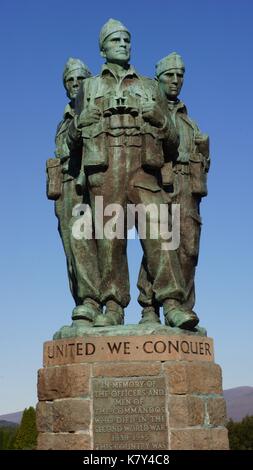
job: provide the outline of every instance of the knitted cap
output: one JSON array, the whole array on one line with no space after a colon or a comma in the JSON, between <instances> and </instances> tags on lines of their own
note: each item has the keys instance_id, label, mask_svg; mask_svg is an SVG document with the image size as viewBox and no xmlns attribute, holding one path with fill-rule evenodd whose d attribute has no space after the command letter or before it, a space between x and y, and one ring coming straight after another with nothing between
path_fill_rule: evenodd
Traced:
<instances>
[{"instance_id":1,"label":"knitted cap","mask_svg":"<svg viewBox=\"0 0 253 470\"><path fill-rule=\"evenodd\" d=\"M69 58L66 64L65 65L63 75L63 82L65 85L65 81L66 81L69 74L76 70L80 69L81 73L85 76L85 78L89 77L92 75L90 71L86 65L79 59L73 58Z\"/></svg>"},{"instance_id":2,"label":"knitted cap","mask_svg":"<svg viewBox=\"0 0 253 470\"><path fill-rule=\"evenodd\" d=\"M130 32L128 30L120 21L110 18L103 26L100 32L99 41L99 46L101 51L104 42L107 37L111 34L119 31L123 31L128 33L131 38Z\"/></svg>"},{"instance_id":3,"label":"knitted cap","mask_svg":"<svg viewBox=\"0 0 253 470\"><path fill-rule=\"evenodd\" d=\"M174 69L178 68L183 70L183 72L185 71L185 67L181 56L175 52L174 52L160 60L156 65L156 76L158 77L163 73L170 70L170 69Z\"/></svg>"}]
</instances>

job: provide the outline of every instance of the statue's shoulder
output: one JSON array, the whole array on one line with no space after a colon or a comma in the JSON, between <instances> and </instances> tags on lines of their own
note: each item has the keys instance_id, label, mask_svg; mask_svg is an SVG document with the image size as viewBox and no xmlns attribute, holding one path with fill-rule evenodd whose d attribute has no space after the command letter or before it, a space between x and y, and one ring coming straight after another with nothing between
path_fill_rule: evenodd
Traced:
<instances>
[{"instance_id":1,"label":"statue's shoulder","mask_svg":"<svg viewBox=\"0 0 253 470\"><path fill-rule=\"evenodd\" d=\"M199 126L196 121L189 116L187 110L186 106L185 105L183 109L182 107L182 111L178 114L183 121L191 128L193 132L195 137L198 138L201 136L204 137L205 140L208 140L209 137L207 133L203 134Z\"/></svg>"},{"instance_id":2,"label":"statue's shoulder","mask_svg":"<svg viewBox=\"0 0 253 470\"><path fill-rule=\"evenodd\" d=\"M56 133L55 138L56 138L61 135L65 133L68 129L69 125L72 120L74 116L72 116L69 114L64 114L63 118L58 124L56 129Z\"/></svg>"},{"instance_id":3,"label":"statue's shoulder","mask_svg":"<svg viewBox=\"0 0 253 470\"><path fill-rule=\"evenodd\" d=\"M98 75L96 75L89 77L84 80L83 81L83 88L89 87L90 86L101 79L101 77L98 73Z\"/></svg>"},{"instance_id":4,"label":"statue's shoulder","mask_svg":"<svg viewBox=\"0 0 253 470\"><path fill-rule=\"evenodd\" d=\"M63 127L65 123L64 124L64 119L62 119L58 124L56 129L56 133L55 136L57 137L62 131Z\"/></svg>"},{"instance_id":5,"label":"statue's shoulder","mask_svg":"<svg viewBox=\"0 0 253 470\"><path fill-rule=\"evenodd\" d=\"M177 105L177 112L178 116L188 123L190 125L193 127L195 126L195 123L191 117L189 116L187 107L184 102L180 101L179 102Z\"/></svg>"},{"instance_id":6,"label":"statue's shoulder","mask_svg":"<svg viewBox=\"0 0 253 470\"><path fill-rule=\"evenodd\" d=\"M160 92L159 90L158 83L155 79L148 77L145 76L141 76L142 88L150 95L154 97L156 97L160 96Z\"/></svg>"},{"instance_id":7,"label":"statue's shoulder","mask_svg":"<svg viewBox=\"0 0 253 470\"><path fill-rule=\"evenodd\" d=\"M142 81L149 87L157 88L158 86L158 81L153 78L145 76L141 76Z\"/></svg>"},{"instance_id":8,"label":"statue's shoulder","mask_svg":"<svg viewBox=\"0 0 253 470\"><path fill-rule=\"evenodd\" d=\"M188 113L186 106L184 105L179 111L178 115L195 131L193 132L199 132L199 128L196 121L191 118Z\"/></svg>"},{"instance_id":9,"label":"statue's shoulder","mask_svg":"<svg viewBox=\"0 0 253 470\"><path fill-rule=\"evenodd\" d=\"M82 90L83 96L89 96L90 94L94 94L100 85L101 81L101 75L96 75L94 76L86 78L88 79L83 80Z\"/></svg>"}]
</instances>

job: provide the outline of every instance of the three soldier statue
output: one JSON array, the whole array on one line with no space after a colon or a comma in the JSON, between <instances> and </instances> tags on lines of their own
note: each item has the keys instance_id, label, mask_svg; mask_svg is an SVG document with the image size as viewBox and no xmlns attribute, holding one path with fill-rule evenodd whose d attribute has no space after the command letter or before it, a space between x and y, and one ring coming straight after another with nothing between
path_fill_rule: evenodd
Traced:
<instances>
[{"instance_id":1,"label":"three soldier statue","mask_svg":"<svg viewBox=\"0 0 253 470\"><path fill-rule=\"evenodd\" d=\"M70 289L76 305L72 313L73 324L77 322L90 327L100 327L124 324L124 310L130 302L127 254L127 235L129 207L139 207L140 211L132 217L140 238L143 254L138 283L140 292L138 300L142 308L140 324L161 323L159 312L162 306L166 325L195 331L199 320L193 309L195 301L194 277L198 258L201 221L199 210L201 198L207 195L206 179L209 166L209 140L189 117L184 103L178 99L183 83L185 67L181 57L175 51L156 64L156 78L152 79L142 76L130 65L131 35L127 28L119 21L111 19L101 29L99 40L101 55L106 60L99 75L92 76L86 65L78 59L69 59L64 69L63 82L70 102L65 109L63 119L56 130L56 158L47 160L48 184L48 197L55 200L55 210L66 257ZM172 208L177 203L180 214L179 236L181 242L172 249L164 249L165 238L161 230L153 230L154 224L163 225L160 208L166 208L168 228L173 226ZM88 207L92 226L91 236L75 236L74 227L81 218ZM110 224L111 230L109 234L97 229L98 215L96 203L103 200L102 229ZM123 225L123 236L117 236L117 225L120 221ZM115 206L122 208L121 213L111 217ZM146 235L141 237L143 217L146 225Z\"/></svg>"}]
</instances>

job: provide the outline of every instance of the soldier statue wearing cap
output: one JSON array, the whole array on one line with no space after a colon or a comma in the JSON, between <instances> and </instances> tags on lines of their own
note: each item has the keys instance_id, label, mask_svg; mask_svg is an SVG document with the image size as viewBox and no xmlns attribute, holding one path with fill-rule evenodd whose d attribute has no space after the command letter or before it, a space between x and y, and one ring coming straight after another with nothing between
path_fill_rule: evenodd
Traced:
<instances>
[{"instance_id":1,"label":"soldier statue wearing cap","mask_svg":"<svg viewBox=\"0 0 253 470\"><path fill-rule=\"evenodd\" d=\"M99 313L99 274L97 266L97 261L96 246L94 240L77 240L71 237L73 218L73 208L78 204L83 203L85 199L84 188L82 188L81 194L77 192L77 184L80 180L81 156L81 149L77 148L73 151L69 150L66 140L69 126L74 118L75 112L75 100L81 84L86 79L92 75L88 68L81 60L74 58L69 58L65 66L63 74L63 82L69 102L65 108L62 121L58 124L55 140L56 147L55 154L56 158L47 160L48 182L48 197L55 200L55 212L58 219L58 228L62 241L66 257L68 274L70 289L74 299L76 306L73 311L72 319L81 318L85 324L89 325L92 321L95 315ZM82 177L82 185L84 181Z\"/></svg>"},{"instance_id":2,"label":"soldier statue wearing cap","mask_svg":"<svg viewBox=\"0 0 253 470\"><path fill-rule=\"evenodd\" d=\"M185 327L184 322L188 311L192 316L192 323L188 321L188 327L193 328L198 322L197 316L192 310L195 303L195 294L194 281L195 271L198 259L201 222L199 207L201 198L207 195L206 177L209 166L209 143L208 136L201 133L195 122L189 118L184 103L178 99L183 83L185 68L181 56L174 52L158 62L156 66L156 76L159 82L161 89L166 93L168 110L179 133L180 143L178 150L178 156L176 162L166 162L162 170L163 176L163 185L168 192L169 200L180 205L180 244L178 250L179 257L185 284L185 315L182 311L181 315L168 315L166 323L172 326ZM141 324L152 320L159 323L158 306L152 299L153 288L143 261L141 268L138 283L140 291L139 301L143 308Z\"/></svg>"},{"instance_id":3,"label":"soldier statue wearing cap","mask_svg":"<svg viewBox=\"0 0 253 470\"><path fill-rule=\"evenodd\" d=\"M91 205L94 215L96 196L102 196L104 208L115 202L123 207L126 217L126 204L155 205L158 209L165 201L160 182L161 170L167 157L171 159L177 155L178 135L167 111L166 99L159 89L157 82L142 76L129 64L131 45L131 36L127 28L119 21L110 19L103 27L100 33L99 43L101 54L105 59L100 75L86 79L81 86L76 102L76 115L69 128L68 144L71 149L83 143L83 165L88 181L88 187ZM103 237L97 239L98 258L101 277L101 303L106 306L105 313L98 316L93 326L105 326L121 324L124 318L124 309L130 301L129 282L125 235L123 239L117 237L110 239ZM184 284L176 251L166 251L161 249L163 239L159 234L157 239L153 239L149 236L141 241L146 257L148 274L152 282L152 287L156 301L163 305L165 314L169 312L180 313L184 299ZM165 142L170 155L164 155L162 146ZM108 217L104 216L104 224L108 221ZM189 321L191 316L187 314Z\"/></svg>"}]
</instances>

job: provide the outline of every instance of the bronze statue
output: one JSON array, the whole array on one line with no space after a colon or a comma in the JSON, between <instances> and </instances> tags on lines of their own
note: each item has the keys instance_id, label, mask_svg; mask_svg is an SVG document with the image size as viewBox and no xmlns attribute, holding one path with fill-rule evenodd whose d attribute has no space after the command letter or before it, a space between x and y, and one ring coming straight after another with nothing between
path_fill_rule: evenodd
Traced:
<instances>
[{"instance_id":1,"label":"bronze statue","mask_svg":"<svg viewBox=\"0 0 253 470\"><path fill-rule=\"evenodd\" d=\"M183 83L184 67L181 57L174 52L162 60L156 66L156 80L141 76L130 64L131 36L127 28L119 21L111 19L101 28L99 41L100 51L105 62L99 75L93 77L83 63L75 59L68 61L64 74L64 84L70 101L56 135L56 158L48 161L49 186L49 198L56 199L56 212L67 261L70 286L76 305L72 313L73 327L64 327L54 336L61 337L63 328L71 329L65 334L70 336L77 325L100 327L122 325L124 321L124 309L130 301L128 265L126 252L129 208L134 206L132 222L138 230L144 254L138 284L140 290L139 301L143 308L141 324L150 323L160 323L159 310L162 305L166 326L194 330L199 320L193 309L195 299L194 280L199 248L200 224L199 205L201 198L206 195L206 176L209 166L208 137L200 132L197 126L188 116L185 106L178 98ZM168 220L168 227L173 223L171 203L180 204L181 226L180 230L181 242L177 249L164 249L164 236L159 230L154 237L154 213L157 214L157 224L162 227L160 208L164 205ZM75 236L74 229L76 223L88 207L91 213L91 237ZM142 236L142 224L144 218L147 231L146 236ZM123 226L123 231L119 237L118 225ZM102 202L102 208L97 209L97 201ZM135 207L141 208L137 218ZM85 208L78 212L78 207Z\"/></svg>"},{"instance_id":2,"label":"bronze statue","mask_svg":"<svg viewBox=\"0 0 253 470\"><path fill-rule=\"evenodd\" d=\"M74 151L70 151L67 145L66 141L69 125L73 121L75 114L75 100L81 84L86 79L92 75L86 65L78 59L70 58L65 65L63 76L63 83L70 101L65 108L62 121L58 124L55 140L56 148L55 152L56 158L48 160L49 186L58 186L58 192L49 192L48 197L55 200L55 213L58 219L58 228L63 245L66 257L68 274L70 289L76 305L73 311L72 316L73 320L81 319L90 326L94 318L99 312L100 305L99 292L99 273L97 263L96 245L94 240L77 240L71 236L72 232L72 225L75 220L73 213L73 208L78 204L82 204L85 200L85 183L82 179L83 186L81 191L77 192L77 183L80 187L81 161L82 148L76 147ZM53 171L57 168L57 172Z\"/></svg>"},{"instance_id":3,"label":"bronze statue","mask_svg":"<svg viewBox=\"0 0 253 470\"><path fill-rule=\"evenodd\" d=\"M99 76L87 78L83 83L76 101L76 118L69 127L68 144L71 149L83 142L83 166L88 179L88 188L93 217L95 216L95 199L102 196L105 207L112 203L117 203L125 208L128 203L147 205L151 203L158 207L166 202L161 186L160 171L166 159L170 160L175 156L178 143L177 134L167 109L167 103L156 82L140 75L129 64L131 45L131 37L127 28L121 22L111 19L103 27L100 34L100 45L101 55L107 60ZM185 290L177 253L160 249L164 240L159 234L157 239L152 239L150 235L141 241L145 254L148 273L152 282L152 288L157 302L163 305L166 323L171 324L170 317L183 316L182 326L193 326L198 322L195 314L182 308L185 301ZM105 314L97 317L93 326L102 326L123 324L124 309L130 301L128 271L125 234L124 239L108 239L104 237L97 239L98 256L101 279L101 303L106 306ZM108 221L108 217L104 215L104 225ZM167 148L167 154L162 151Z\"/></svg>"},{"instance_id":4,"label":"bronze statue","mask_svg":"<svg viewBox=\"0 0 253 470\"><path fill-rule=\"evenodd\" d=\"M158 62L156 69L156 75L160 86L167 98L168 111L179 133L180 143L178 150L178 156L175 162L167 162L163 168L163 183L169 197L169 202L180 204L180 244L178 250L179 259L185 283L185 297L184 308L191 313L195 303L195 292L194 281L195 271L198 259L201 224L199 209L201 198L207 195L206 178L210 163L209 154L209 143L208 136L201 133L195 122L189 118L185 104L178 99L183 83L185 68L181 56L174 52ZM153 289L146 268L146 263L144 258L140 271L138 285L140 290L139 301L143 308L141 323L152 321L160 322L158 313L159 307L153 297ZM169 325L182 327L180 317L176 316L171 319Z\"/></svg>"}]
</instances>

